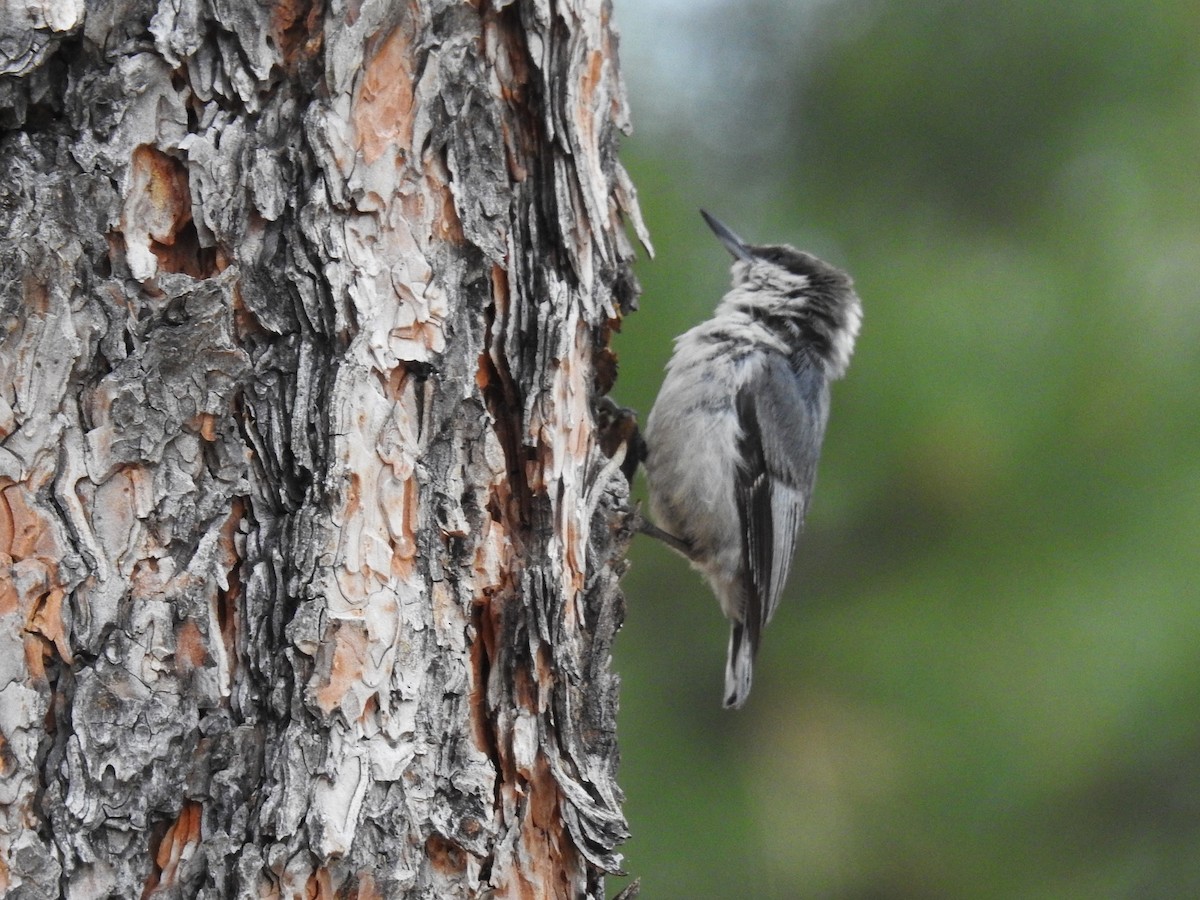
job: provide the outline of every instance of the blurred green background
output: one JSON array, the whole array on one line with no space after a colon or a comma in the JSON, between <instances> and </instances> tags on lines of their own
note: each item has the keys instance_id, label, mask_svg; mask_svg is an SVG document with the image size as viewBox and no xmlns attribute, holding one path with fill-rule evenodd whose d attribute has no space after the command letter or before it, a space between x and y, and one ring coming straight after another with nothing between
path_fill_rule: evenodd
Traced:
<instances>
[{"instance_id":1,"label":"blurred green background","mask_svg":"<svg viewBox=\"0 0 1200 900\"><path fill-rule=\"evenodd\" d=\"M645 294L619 337L619 400L648 413L674 336L708 316L728 282L728 257L695 212L704 205L750 241L795 243L849 269L865 305L864 329L847 379L837 384L815 500L783 606L765 637L749 705L739 713L720 709L727 628L706 585L684 562L645 537L636 540L616 664L622 675L621 780L633 833L625 859L647 898L1200 898L1200 37L1200 4L1015 0L996 3L828 0L820 3L615 0L635 133L623 146L658 255L638 265Z\"/></svg>"}]
</instances>

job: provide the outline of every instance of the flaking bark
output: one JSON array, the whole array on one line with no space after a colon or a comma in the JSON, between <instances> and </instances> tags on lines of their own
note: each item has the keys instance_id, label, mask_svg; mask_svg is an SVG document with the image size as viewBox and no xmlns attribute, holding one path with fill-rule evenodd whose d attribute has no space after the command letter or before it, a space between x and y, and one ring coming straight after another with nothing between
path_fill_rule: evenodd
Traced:
<instances>
[{"instance_id":1,"label":"flaking bark","mask_svg":"<svg viewBox=\"0 0 1200 900\"><path fill-rule=\"evenodd\" d=\"M600 897L627 830L615 777L617 684L609 652L621 620L626 494L619 445L602 452L594 407L614 378L608 336L635 299L625 218L645 241L632 189L615 156L626 115L606 0L237 3L218 0L46 2L0 5L0 609L0 891L15 897Z\"/></svg>"}]
</instances>

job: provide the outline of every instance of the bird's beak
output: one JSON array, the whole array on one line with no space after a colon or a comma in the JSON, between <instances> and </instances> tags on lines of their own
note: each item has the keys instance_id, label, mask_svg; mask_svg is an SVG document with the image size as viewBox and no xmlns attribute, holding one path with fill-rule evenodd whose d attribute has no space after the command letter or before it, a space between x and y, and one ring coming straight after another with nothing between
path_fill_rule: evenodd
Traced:
<instances>
[{"instance_id":1,"label":"bird's beak","mask_svg":"<svg viewBox=\"0 0 1200 900\"><path fill-rule=\"evenodd\" d=\"M746 244L726 226L702 208L701 214L716 236L736 259L748 261L753 257Z\"/></svg>"}]
</instances>

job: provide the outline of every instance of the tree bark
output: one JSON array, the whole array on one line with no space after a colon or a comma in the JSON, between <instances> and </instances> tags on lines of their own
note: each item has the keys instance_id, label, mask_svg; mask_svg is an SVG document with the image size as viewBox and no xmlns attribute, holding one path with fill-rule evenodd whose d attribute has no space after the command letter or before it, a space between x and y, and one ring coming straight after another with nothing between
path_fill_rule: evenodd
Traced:
<instances>
[{"instance_id":1,"label":"tree bark","mask_svg":"<svg viewBox=\"0 0 1200 900\"><path fill-rule=\"evenodd\" d=\"M624 610L617 583L629 537L621 441L599 428L595 405L616 378L608 337L636 297L625 218L647 244L632 188L615 155L626 117L607 0L349 2L196 0L0 1L0 626L0 890L13 897L601 897L627 831L615 776L617 686L609 651Z\"/></svg>"}]
</instances>

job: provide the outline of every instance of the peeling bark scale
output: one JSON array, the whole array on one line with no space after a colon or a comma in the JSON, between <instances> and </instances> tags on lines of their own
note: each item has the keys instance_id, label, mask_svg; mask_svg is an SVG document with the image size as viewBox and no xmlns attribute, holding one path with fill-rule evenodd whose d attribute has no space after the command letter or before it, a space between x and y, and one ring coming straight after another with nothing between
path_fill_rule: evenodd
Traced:
<instances>
[{"instance_id":1,"label":"peeling bark scale","mask_svg":"<svg viewBox=\"0 0 1200 900\"><path fill-rule=\"evenodd\" d=\"M646 243L632 187L615 154L627 118L607 0L0 0L0 696L0 892L12 897L601 897L627 831L615 775L617 686L609 651L622 618L627 484L597 425L595 402L612 387L611 333L636 297L625 220Z\"/></svg>"}]
</instances>

